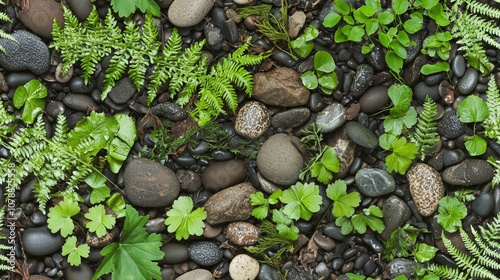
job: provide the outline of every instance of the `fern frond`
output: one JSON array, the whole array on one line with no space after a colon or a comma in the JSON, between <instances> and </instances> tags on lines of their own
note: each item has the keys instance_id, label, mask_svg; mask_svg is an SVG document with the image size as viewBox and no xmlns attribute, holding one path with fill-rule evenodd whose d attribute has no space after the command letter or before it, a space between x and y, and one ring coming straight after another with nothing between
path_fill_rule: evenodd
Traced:
<instances>
[{"instance_id":1,"label":"fern frond","mask_svg":"<svg viewBox=\"0 0 500 280\"><path fill-rule=\"evenodd\" d=\"M486 102L489 111L489 115L487 119L483 123L485 130L484 132L486 136L494 140L498 143L500 143L500 91L497 86L494 76L492 75L488 84L488 88L486 92L487 99Z\"/></svg>"},{"instance_id":2,"label":"fern frond","mask_svg":"<svg viewBox=\"0 0 500 280\"><path fill-rule=\"evenodd\" d=\"M15 130L15 126L14 124L15 118L14 116L9 114L5 108L2 102L0 102L0 143L2 143L2 138L7 138L9 134L13 132Z\"/></svg>"},{"instance_id":3,"label":"fern frond","mask_svg":"<svg viewBox=\"0 0 500 280\"><path fill-rule=\"evenodd\" d=\"M474 13L484 15L490 18L495 19L493 18L500 19L500 10L497 9L488 4L483 3L476 1L467 1L469 10Z\"/></svg>"},{"instance_id":4,"label":"fern frond","mask_svg":"<svg viewBox=\"0 0 500 280\"><path fill-rule=\"evenodd\" d=\"M418 116L417 123L413 132L410 137L412 141L419 147L419 154L422 161L424 160L427 152L431 149L438 143L439 139L439 135L437 132L437 123L435 119L437 112L437 107L435 102L427 95L425 101L423 105L422 113Z\"/></svg>"},{"instance_id":5,"label":"fern frond","mask_svg":"<svg viewBox=\"0 0 500 280\"><path fill-rule=\"evenodd\" d=\"M492 157L489 157L488 160L489 163L495 168L493 180L492 178L492 186L495 187L499 185L500 185L500 160L498 160Z\"/></svg>"}]
</instances>

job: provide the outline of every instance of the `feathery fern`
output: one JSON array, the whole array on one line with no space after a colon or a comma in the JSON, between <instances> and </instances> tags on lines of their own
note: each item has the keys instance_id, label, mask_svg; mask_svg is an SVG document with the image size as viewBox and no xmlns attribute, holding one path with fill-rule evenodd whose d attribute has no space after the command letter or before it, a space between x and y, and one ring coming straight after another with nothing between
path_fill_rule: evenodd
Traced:
<instances>
[{"instance_id":1,"label":"feathery fern","mask_svg":"<svg viewBox=\"0 0 500 280\"><path fill-rule=\"evenodd\" d=\"M476 278L497 280L500 272L500 214L493 221L485 227L479 226L479 232L472 226L471 231L472 238L462 229L460 229L460 235L469 254L465 254L455 247L451 241L443 234L442 239L445 246L448 252L457 264L458 268L453 268L437 265L430 265L427 270L443 279L467 279Z\"/></svg>"},{"instance_id":2,"label":"feathery fern","mask_svg":"<svg viewBox=\"0 0 500 280\"><path fill-rule=\"evenodd\" d=\"M496 37L500 36L500 28L492 21L500 18L500 9L494 8L488 5L475 0L451 0L455 2L451 10L451 13L454 25L451 31L452 35L457 39L457 43L460 45L459 50L465 50L464 56L467 57L470 65L479 70L484 74L488 73L493 69L493 65L488 59L483 46L483 42L488 44L500 50L500 43L498 43ZM492 20L486 20L481 16L487 16ZM464 11L461 11L461 5L465 4Z\"/></svg>"},{"instance_id":3,"label":"feathery fern","mask_svg":"<svg viewBox=\"0 0 500 280\"><path fill-rule=\"evenodd\" d=\"M5 271L13 269L10 265L4 264L10 262L9 258L7 256L0 253L0 271ZM0 209L0 229L2 229L4 225L5 215L5 206ZM3 250L11 250L12 248L13 247L4 244L0 244L0 252ZM0 242L4 242L1 240L7 240L7 237L0 233Z\"/></svg>"},{"instance_id":4,"label":"feathery fern","mask_svg":"<svg viewBox=\"0 0 500 280\"><path fill-rule=\"evenodd\" d=\"M436 103L428 96L426 96L422 112L419 116L414 131L411 135L411 140L419 147L419 151L420 159L423 161L427 152L431 149L437 144L439 140L439 136L437 132L437 123L435 119L437 114L437 110Z\"/></svg>"},{"instance_id":5,"label":"feathery fern","mask_svg":"<svg viewBox=\"0 0 500 280\"><path fill-rule=\"evenodd\" d=\"M201 125L225 112L224 107L224 101L234 112L237 107L236 91L233 85L242 88L247 94L251 96L253 85L253 76L243 67L260 63L266 57L262 55L243 55L249 45L249 41L231 55L223 59L208 71L207 59L201 55L205 40L193 44L182 50L183 41L177 30L173 29L172 35L161 51L161 45L157 38L158 33L151 16L147 14L142 28L137 27L135 23L130 19L125 20L125 27L123 31L117 26L117 22L112 13L108 13L102 25L95 8L90 14L85 25L79 22L69 9L64 7L65 27L61 28L55 21L52 33L54 41L52 47L59 51L63 60L64 70L68 69L79 60L84 73L83 77L86 83L94 73L96 64L106 56L111 55L110 63L105 73L104 86L101 97L103 100L115 84L127 71L137 90L141 91L146 81L146 70L150 65L154 67L147 84L148 104L152 103L161 87L167 83L171 99L177 98L177 103L183 107L192 101L193 94L199 89L200 98L196 101L196 107L191 114L196 121Z\"/></svg>"},{"instance_id":6,"label":"feathery fern","mask_svg":"<svg viewBox=\"0 0 500 280\"><path fill-rule=\"evenodd\" d=\"M16 42L18 41L11 35L7 33L2 29L0 29L0 38L2 38L6 39ZM2 12L0 12L0 20L3 21L11 23L12 21L7 15L6 13ZM0 51L5 54L8 55L4 47L0 45ZM5 5L5 2L1 0L0 1L0 5Z\"/></svg>"},{"instance_id":7,"label":"feathery fern","mask_svg":"<svg viewBox=\"0 0 500 280\"><path fill-rule=\"evenodd\" d=\"M487 98L486 103L488 108L489 114L488 118L483 122L484 127L485 131L484 130L485 135L494 140L498 143L500 143L500 92L496 84L495 78L491 74L487 92L486 90Z\"/></svg>"}]
</instances>

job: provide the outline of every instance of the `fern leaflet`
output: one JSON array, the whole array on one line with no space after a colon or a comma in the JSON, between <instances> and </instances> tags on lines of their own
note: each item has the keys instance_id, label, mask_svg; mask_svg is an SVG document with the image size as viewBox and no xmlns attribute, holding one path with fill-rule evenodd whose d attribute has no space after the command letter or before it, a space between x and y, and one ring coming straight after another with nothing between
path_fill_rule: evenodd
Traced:
<instances>
[{"instance_id":1,"label":"fern leaflet","mask_svg":"<svg viewBox=\"0 0 500 280\"><path fill-rule=\"evenodd\" d=\"M419 148L419 154L422 161L424 160L427 152L431 149L438 143L439 139L439 135L437 132L437 123L435 119L437 114L437 110L436 103L428 96L426 96L425 103L424 101L422 112L419 116L414 131L411 135L411 139Z\"/></svg>"}]
</instances>

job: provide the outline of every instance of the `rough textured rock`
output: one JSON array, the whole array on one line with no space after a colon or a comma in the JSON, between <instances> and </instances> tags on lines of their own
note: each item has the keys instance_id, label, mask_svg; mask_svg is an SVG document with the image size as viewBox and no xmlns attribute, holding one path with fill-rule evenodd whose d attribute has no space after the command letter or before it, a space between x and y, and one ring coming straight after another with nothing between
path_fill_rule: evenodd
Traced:
<instances>
[{"instance_id":1,"label":"rough textured rock","mask_svg":"<svg viewBox=\"0 0 500 280\"><path fill-rule=\"evenodd\" d=\"M168 10L168 18L175 26L180 27L188 27L193 26L202 21L212 8L215 2L211 0L174 0L170 6Z\"/></svg>"},{"instance_id":2,"label":"rough textured rock","mask_svg":"<svg viewBox=\"0 0 500 280\"><path fill-rule=\"evenodd\" d=\"M109 93L108 96L111 100L117 104L123 104L127 102L134 94L137 91L131 79L127 77L126 77L119 80Z\"/></svg>"},{"instance_id":3,"label":"rough textured rock","mask_svg":"<svg viewBox=\"0 0 500 280\"><path fill-rule=\"evenodd\" d=\"M180 190L180 184L174 172L168 168L156 162L142 158L138 158L130 161L125 168L124 177L125 192L126 192L128 198L134 205L142 207L164 207L170 205L178 197Z\"/></svg>"},{"instance_id":4,"label":"rough textured rock","mask_svg":"<svg viewBox=\"0 0 500 280\"><path fill-rule=\"evenodd\" d=\"M188 115L186 111L185 111L181 108L176 103L170 102L163 102L152 107L151 109L153 114L157 115L158 116L164 117L172 121L179 121L184 120L187 116Z\"/></svg>"},{"instance_id":5,"label":"rough textured rock","mask_svg":"<svg viewBox=\"0 0 500 280\"><path fill-rule=\"evenodd\" d=\"M0 66L4 68L5 70L14 72L17 71L28 70L37 75L40 75L48 71L50 65L49 52L47 45L37 36L25 30L18 30L11 34L18 41L16 42L2 38L0 38L0 45L4 47L6 51L6 54L0 52Z\"/></svg>"},{"instance_id":6,"label":"rough textured rock","mask_svg":"<svg viewBox=\"0 0 500 280\"><path fill-rule=\"evenodd\" d=\"M19 20L27 27L35 33L46 38L52 38L51 31L52 33L52 25L55 18L62 27L63 26L64 20L62 7L60 3L56 1L50 0L30 0L28 5L24 8L19 11L18 16Z\"/></svg>"},{"instance_id":7,"label":"rough textured rock","mask_svg":"<svg viewBox=\"0 0 500 280\"><path fill-rule=\"evenodd\" d=\"M237 115L235 123L235 129L236 133L243 137L250 139L256 139L263 135L263 134L269 127L271 123L271 119L270 114L268 110L264 104L255 101L251 101L242 106Z\"/></svg>"},{"instance_id":8,"label":"rough textured rock","mask_svg":"<svg viewBox=\"0 0 500 280\"><path fill-rule=\"evenodd\" d=\"M344 178L348 173L350 168L353 163L356 156L357 148L357 144L348 137L344 128L338 130L331 134L327 139L327 143L329 146L334 148L338 158L340 162L340 171L334 174L334 178Z\"/></svg>"},{"instance_id":9,"label":"rough textured rock","mask_svg":"<svg viewBox=\"0 0 500 280\"><path fill-rule=\"evenodd\" d=\"M226 222L244 220L249 218L253 209L250 202L250 194L255 193L257 190L248 181L225 189L217 193L208 199L204 206L207 213L207 217L206 220L209 224L214 225Z\"/></svg>"},{"instance_id":10,"label":"rough textured rock","mask_svg":"<svg viewBox=\"0 0 500 280\"><path fill-rule=\"evenodd\" d=\"M42 256L49 255L55 252L60 250L64 242L64 238L58 233L53 235L46 226L42 226L44 227L27 228L22 235L23 246L25 251L29 254L35 256Z\"/></svg>"},{"instance_id":11,"label":"rough textured rock","mask_svg":"<svg viewBox=\"0 0 500 280\"><path fill-rule=\"evenodd\" d=\"M412 279L416 276L415 273L416 268L422 266L418 263L407 259L400 258L396 258L387 265L386 269L389 276L392 279L400 275L405 275L408 279Z\"/></svg>"},{"instance_id":12,"label":"rough textured rock","mask_svg":"<svg viewBox=\"0 0 500 280\"><path fill-rule=\"evenodd\" d=\"M370 65L366 64L360 64L356 69L356 74L350 88L352 96L356 98L358 98L372 85L374 77L374 71L372 67Z\"/></svg>"},{"instance_id":13,"label":"rough textured rock","mask_svg":"<svg viewBox=\"0 0 500 280\"><path fill-rule=\"evenodd\" d=\"M310 93L308 89L303 86L299 74L293 69L284 67L280 67L270 71L262 73L256 73L254 76L254 88L252 97L268 105L288 107L293 107L307 104L309 99Z\"/></svg>"},{"instance_id":14,"label":"rough textured rock","mask_svg":"<svg viewBox=\"0 0 500 280\"><path fill-rule=\"evenodd\" d=\"M438 126L437 126L439 134L443 136L448 139L452 139L457 137L465 133L465 124L461 123L455 111L450 110L445 112L443 118L438 122Z\"/></svg>"},{"instance_id":15,"label":"rough textured rock","mask_svg":"<svg viewBox=\"0 0 500 280\"><path fill-rule=\"evenodd\" d=\"M239 254L232 259L229 268L229 274L233 280L253 280L258 276L259 272L259 262L253 258L248 255L244 254Z\"/></svg>"},{"instance_id":16,"label":"rough textured rock","mask_svg":"<svg viewBox=\"0 0 500 280\"><path fill-rule=\"evenodd\" d=\"M281 185L291 185L297 181L301 170L303 168L304 162L300 149L300 140L296 137L282 133L271 136L261 147L257 157L257 165L261 174L266 178L274 183Z\"/></svg>"},{"instance_id":17,"label":"rough textured rock","mask_svg":"<svg viewBox=\"0 0 500 280\"><path fill-rule=\"evenodd\" d=\"M189 257L195 262L200 265L205 266L211 266L217 264L223 258L222 251L215 243L207 241L198 241L200 242L195 242L190 245L188 249L189 251Z\"/></svg>"},{"instance_id":18,"label":"rough textured rock","mask_svg":"<svg viewBox=\"0 0 500 280\"><path fill-rule=\"evenodd\" d=\"M409 183L410 192L419 213L423 216L430 216L437 210L439 200L444 196L445 188L440 175L439 172L428 165L423 163L416 163L408 170L406 176Z\"/></svg>"},{"instance_id":19,"label":"rough textured rock","mask_svg":"<svg viewBox=\"0 0 500 280\"><path fill-rule=\"evenodd\" d=\"M362 168L356 173L355 177L355 181L361 193L367 196L376 197L392 193L395 189L396 184L394 178L386 171L382 169L374 168Z\"/></svg>"},{"instance_id":20,"label":"rough textured rock","mask_svg":"<svg viewBox=\"0 0 500 280\"><path fill-rule=\"evenodd\" d=\"M243 182L247 176L247 171L243 161L241 160L228 160L230 161L215 162L211 163L203 172L202 177L202 184L206 190L215 193L230 186Z\"/></svg>"},{"instance_id":21,"label":"rough textured rock","mask_svg":"<svg viewBox=\"0 0 500 280\"><path fill-rule=\"evenodd\" d=\"M254 225L250 223L238 221L230 223L225 229L226 238L236 245L244 246L248 246L256 244L258 240L259 236L259 229Z\"/></svg>"},{"instance_id":22,"label":"rough textured rock","mask_svg":"<svg viewBox=\"0 0 500 280\"><path fill-rule=\"evenodd\" d=\"M451 185L458 186L472 186L485 183L491 181L494 175L494 171L492 167L486 160L476 159L467 159L457 164L449 167L444 170L442 176L443 180L447 183Z\"/></svg>"}]
</instances>

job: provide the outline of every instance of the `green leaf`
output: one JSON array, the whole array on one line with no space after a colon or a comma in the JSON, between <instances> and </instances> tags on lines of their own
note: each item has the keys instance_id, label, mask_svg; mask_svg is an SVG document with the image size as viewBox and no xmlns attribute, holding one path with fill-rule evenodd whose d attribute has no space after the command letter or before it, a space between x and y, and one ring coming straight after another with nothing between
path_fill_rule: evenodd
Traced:
<instances>
[{"instance_id":1,"label":"green leaf","mask_svg":"<svg viewBox=\"0 0 500 280\"><path fill-rule=\"evenodd\" d=\"M370 17L374 15L376 11L373 7L365 5L364 5L357 9L367 17Z\"/></svg>"},{"instance_id":2,"label":"green leaf","mask_svg":"<svg viewBox=\"0 0 500 280\"><path fill-rule=\"evenodd\" d=\"M311 176L317 178L318 181L324 184L327 184L333 177L333 175L331 171L327 169L323 163L321 162L316 162L311 166L310 173L311 171Z\"/></svg>"},{"instance_id":3,"label":"green leaf","mask_svg":"<svg viewBox=\"0 0 500 280\"><path fill-rule=\"evenodd\" d=\"M335 221L335 224L340 227L341 227L341 231L342 235L347 235L351 233L354 229L353 225L350 219L344 216L339 218L338 217Z\"/></svg>"},{"instance_id":4,"label":"green leaf","mask_svg":"<svg viewBox=\"0 0 500 280\"><path fill-rule=\"evenodd\" d=\"M392 84L388 90L388 95L391 100L393 104L393 108L390 109L390 114L394 116L401 116L405 115L412 102L412 92L411 88L406 85L400 84Z\"/></svg>"},{"instance_id":5,"label":"green leaf","mask_svg":"<svg viewBox=\"0 0 500 280\"><path fill-rule=\"evenodd\" d=\"M24 104L24 108L22 114L22 119L24 123L28 124L32 124L35 120L37 116L41 113L45 107L45 101L43 100L47 95L47 90L45 86L37 80L34 79L26 83L24 86L18 87L14 93L13 99L13 103L15 108L20 109Z\"/></svg>"},{"instance_id":6,"label":"green leaf","mask_svg":"<svg viewBox=\"0 0 500 280\"><path fill-rule=\"evenodd\" d=\"M113 117L116 119L119 126L119 129L116 135L116 136L124 142L130 147L131 147L135 144L134 143L137 138L136 128L134 120L129 116L124 114L115 114Z\"/></svg>"},{"instance_id":7,"label":"green leaf","mask_svg":"<svg viewBox=\"0 0 500 280\"><path fill-rule=\"evenodd\" d=\"M282 224L277 224L276 227L280 236L284 237L286 239L293 241L297 240L299 237L298 232L299 234L299 229L294 225L289 226Z\"/></svg>"},{"instance_id":8,"label":"green leaf","mask_svg":"<svg viewBox=\"0 0 500 280\"><path fill-rule=\"evenodd\" d=\"M358 9L354 11L353 14L355 21L361 24L367 23L365 22L368 21L368 17L367 17Z\"/></svg>"},{"instance_id":9,"label":"green leaf","mask_svg":"<svg viewBox=\"0 0 500 280\"><path fill-rule=\"evenodd\" d=\"M391 40L390 36L385 33L381 32L378 32L378 37L380 42L384 47L388 48L391 41Z\"/></svg>"},{"instance_id":10,"label":"green leaf","mask_svg":"<svg viewBox=\"0 0 500 280\"><path fill-rule=\"evenodd\" d=\"M424 243L418 243L415 248L414 253L414 255L416 259L419 263L424 263L433 259L435 255L438 250L438 248L428 245Z\"/></svg>"},{"instance_id":11,"label":"green leaf","mask_svg":"<svg viewBox=\"0 0 500 280\"><path fill-rule=\"evenodd\" d=\"M379 23L382 25L387 25L393 22L395 18L393 13L390 11L387 10L379 13L377 18Z\"/></svg>"},{"instance_id":12,"label":"green leaf","mask_svg":"<svg viewBox=\"0 0 500 280\"><path fill-rule=\"evenodd\" d=\"M418 147L414 143L408 142L404 137L400 137L402 138L397 139L391 143L392 149L392 153L385 158L388 172L396 171L400 174L405 174L407 170L416 156L418 152Z\"/></svg>"},{"instance_id":13,"label":"green leaf","mask_svg":"<svg viewBox=\"0 0 500 280\"><path fill-rule=\"evenodd\" d=\"M266 218L268 214L269 208L269 203L267 199L264 196L262 192L255 192L257 193L250 194L251 201L251 205L255 207L252 211L252 216L253 216L258 219L262 220Z\"/></svg>"},{"instance_id":14,"label":"green leaf","mask_svg":"<svg viewBox=\"0 0 500 280\"><path fill-rule=\"evenodd\" d=\"M334 12L330 12L325 18L323 22L323 25L327 28L331 28L337 25L340 20L342 19L341 15L338 14Z\"/></svg>"},{"instance_id":15,"label":"green leaf","mask_svg":"<svg viewBox=\"0 0 500 280\"><path fill-rule=\"evenodd\" d=\"M343 32L343 28L337 28L336 32L335 30L334 39L336 43L339 43L346 42L348 40L347 35L346 36Z\"/></svg>"},{"instance_id":16,"label":"green leaf","mask_svg":"<svg viewBox=\"0 0 500 280\"><path fill-rule=\"evenodd\" d=\"M410 1L404 0L395 0L393 1L392 2L392 7L394 11L397 15L400 15L404 13L408 10L409 2Z\"/></svg>"},{"instance_id":17,"label":"green leaf","mask_svg":"<svg viewBox=\"0 0 500 280\"><path fill-rule=\"evenodd\" d=\"M103 205L98 205L91 208L89 208L89 212L84 215L89 221L86 225L90 232L95 232L98 237L103 237L106 233L108 229L112 229L116 222L116 219L111 215L106 214L105 209Z\"/></svg>"},{"instance_id":18,"label":"green leaf","mask_svg":"<svg viewBox=\"0 0 500 280\"><path fill-rule=\"evenodd\" d=\"M401 45L400 41L394 40L389 43L390 50L391 49L402 59L406 59L407 57L407 52L405 47Z\"/></svg>"},{"instance_id":19,"label":"green leaf","mask_svg":"<svg viewBox=\"0 0 500 280\"><path fill-rule=\"evenodd\" d=\"M90 202L93 204L99 203L105 200L110 194L110 190L108 186L106 184L106 177L105 177L101 174L95 171L86 177L84 181L92 188L92 191L90 197Z\"/></svg>"},{"instance_id":20,"label":"green leaf","mask_svg":"<svg viewBox=\"0 0 500 280\"><path fill-rule=\"evenodd\" d=\"M355 21L353 17L349 15L347 15L343 17L343 20L349 25L343 26L345 27L349 26L349 28L350 26L349 33L351 29L355 23ZM345 32L348 30L343 30L343 32Z\"/></svg>"},{"instance_id":21,"label":"green leaf","mask_svg":"<svg viewBox=\"0 0 500 280\"><path fill-rule=\"evenodd\" d=\"M122 196L118 193L114 193L106 202L107 205L109 209L110 209L115 213L117 218L120 218L125 216L125 208L126 204Z\"/></svg>"},{"instance_id":22,"label":"green leaf","mask_svg":"<svg viewBox=\"0 0 500 280\"><path fill-rule=\"evenodd\" d=\"M66 201L66 199L49 209L47 224L52 233L59 231L63 237L67 237L68 235L72 234L74 227L74 223L71 217L72 217L80 212L80 208L77 202L73 201Z\"/></svg>"},{"instance_id":23,"label":"green leaf","mask_svg":"<svg viewBox=\"0 0 500 280\"><path fill-rule=\"evenodd\" d=\"M94 144L91 153L92 155L96 155L100 150L106 147L108 141L110 141L119 130L119 125L116 119L112 117L107 117L102 113L91 112L89 116L78 122L75 127L68 135L68 144L72 147L76 147L80 143L82 139L91 139Z\"/></svg>"},{"instance_id":24,"label":"green leaf","mask_svg":"<svg viewBox=\"0 0 500 280\"><path fill-rule=\"evenodd\" d=\"M137 7L141 12L145 14L148 12L155 16L160 16L160 8L157 3L153 0L111 0L111 5L114 11L121 17L128 17L136 11Z\"/></svg>"},{"instance_id":25,"label":"green leaf","mask_svg":"<svg viewBox=\"0 0 500 280\"><path fill-rule=\"evenodd\" d=\"M360 196L358 192L352 192L348 194L346 193L347 187L344 180L337 180L333 183L328 185L326 192L327 196L334 201L334 205L332 209L332 213L336 218L343 217L350 217L354 214L355 208L359 206L361 200Z\"/></svg>"},{"instance_id":26,"label":"green leaf","mask_svg":"<svg viewBox=\"0 0 500 280\"><path fill-rule=\"evenodd\" d=\"M67 238L65 243L62 247L62 256L64 256L68 255L68 263L72 266L80 266L81 264L81 259L82 257L86 258L88 257L90 252L90 248L88 244L84 244L77 246L76 244L78 239L74 236L72 236Z\"/></svg>"},{"instance_id":27,"label":"green leaf","mask_svg":"<svg viewBox=\"0 0 500 280\"><path fill-rule=\"evenodd\" d=\"M434 19L438 26L445 27L450 24L450 20L448 18L447 13L444 12L444 9L442 4L439 3L435 5L432 9L428 10L428 14L430 18Z\"/></svg>"},{"instance_id":28,"label":"green leaf","mask_svg":"<svg viewBox=\"0 0 500 280\"><path fill-rule=\"evenodd\" d=\"M388 150L392 149L392 142L393 142L398 138L394 135L389 133L383 133L379 138L379 144L384 150Z\"/></svg>"},{"instance_id":29,"label":"green leaf","mask_svg":"<svg viewBox=\"0 0 500 280\"><path fill-rule=\"evenodd\" d=\"M435 64L427 64L422 67L420 72L425 75L430 75L435 73L444 72L448 72L450 69L450 65L446 62L439 62Z\"/></svg>"},{"instance_id":30,"label":"green leaf","mask_svg":"<svg viewBox=\"0 0 500 280\"><path fill-rule=\"evenodd\" d=\"M443 229L449 232L454 232L463 226L462 225L461 221L467 214L467 209L465 205L456 198L448 197L450 196L444 196L439 202L438 214L437 219L438 223L443 227Z\"/></svg>"},{"instance_id":31,"label":"green leaf","mask_svg":"<svg viewBox=\"0 0 500 280\"><path fill-rule=\"evenodd\" d=\"M475 123L484 121L489 115L489 111L485 101L479 97L474 95L470 95L459 103L457 110L457 115L462 123Z\"/></svg>"},{"instance_id":32,"label":"green leaf","mask_svg":"<svg viewBox=\"0 0 500 280\"><path fill-rule=\"evenodd\" d=\"M347 3L342 0L335 0L334 3L335 11L336 11L342 14L342 15L346 15L350 14L351 8L351 6Z\"/></svg>"},{"instance_id":33,"label":"green leaf","mask_svg":"<svg viewBox=\"0 0 500 280\"><path fill-rule=\"evenodd\" d=\"M381 5L379 1L375 0L366 0L365 3L366 6L370 7L376 12L380 11L381 9Z\"/></svg>"},{"instance_id":34,"label":"green leaf","mask_svg":"<svg viewBox=\"0 0 500 280\"><path fill-rule=\"evenodd\" d=\"M104 258L95 272L92 279L96 280L100 277L111 272L111 280L132 279L155 279L162 280L160 269L156 261L163 259L164 253L160 250L162 237L158 234L148 234L144 226L150 216L145 216L141 217L135 209L128 205L126 207L126 215L124 224L119 243L112 243L108 245L101 250L101 254Z\"/></svg>"},{"instance_id":35,"label":"green leaf","mask_svg":"<svg viewBox=\"0 0 500 280\"><path fill-rule=\"evenodd\" d=\"M320 210L320 206L322 202L321 196L319 194L319 188L316 184L312 183L305 184L297 183L292 185L289 189L285 190L280 198L280 201L286 204L283 208L283 213L287 215L292 219L297 220L301 218L305 220L309 220L312 216L312 214Z\"/></svg>"},{"instance_id":36,"label":"green leaf","mask_svg":"<svg viewBox=\"0 0 500 280\"><path fill-rule=\"evenodd\" d=\"M439 1L440 0L422 0L422 7L428 10L434 7Z\"/></svg>"},{"instance_id":37,"label":"green leaf","mask_svg":"<svg viewBox=\"0 0 500 280\"><path fill-rule=\"evenodd\" d=\"M371 51L375 45L372 43L371 43L367 45L363 45L361 50L362 54L368 54L370 51L371 53Z\"/></svg>"},{"instance_id":38,"label":"green leaf","mask_svg":"<svg viewBox=\"0 0 500 280\"><path fill-rule=\"evenodd\" d=\"M355 42L361 42L363 38L364 32L363 27L361 26L354 26L351 30L348 36L348 40Z\"/></svg>"},{"instance_id":39,"label":"green leaf","mask_svg":"<svg viewBox=\"0 0 500 280\"><path fill-rule=\"evenodd\" d=\"M383 222L380 218L382 213L381 209L374 205L371 205L369 208L365 209L360 213L352 216L351 220L354 230L358 233L362 234L366 233L367 226L371 228L374 231L381 233L385 227Z\"/></svg>"},{"instance_id":40,"label":"green leaf","mask_svg":"<svg viewBox=\"0 0 500 280\"><path fill-rule=\"evenodd\" d=\"M320 77L318 81L322 88L332 90L336 88L338 84L338 80L336 72L331 72L333 73L323 75ZM324 93L329 94L331 93L326 93L326 92Z\"/></svg>"},{"instance_id":41,"label":"green leaf","mask_svg":"<svg viewBox=\"0 0 500 280\"><path fill-rule=\"evenodd\" d=\"M340 170L340 162L333 147L328 147L323 154L321 161L327 169L333 172L339 172Z\"/></svg>"},{"instance_id":42,"label":"green leaf","mask_svg":"<svg viewBox=\"0 0 500 280\"><path fill-rule=\"evenodd\" d=\"M423 16L422 14L418 12L415 12L410 15L411 18L409 20L405 21L403 25L405 31L411 34L413 34L421 30L423 21Z\"/></svg>"},{"instance_id":43,"label":"green leaf","mask_svg":"<svg viewBox=\"0 0 500 280\"><path fill-rule=\"evenodd\" d=\"M377 31L379 27L379 22L376 20L378 19L370 19L366 22L365 26L366 34L369 36L373 34Z\"/></svg>"},{"instance_id":44,"label":"green leaf","mask_svg":"<svg viewBox=\"0 0 500 280\"><path fill-rule=\"evenodd\" d=\"M465 146L471 157L472 156L477 156L481 155L485 153L487 148L487 143L484 139L477 135L472 135L474 136L466 136L465 139Z\"/></svg>"},{"instance_id":45,"label":"green leaf","mask_svg":"<svg viewBox=\"0 0 500 280\"><path fill-rule=\"evenodd\" d=\"M311 26L310 26L305 29L304 34L300 36L296 39L291 41L290 45L295 53L301 57L304 58L306 57L310 54L314 47L314 42L311 42L319 35L319 31L315 28Z\"/></svg>"},{"instance_id":46,"label":"green leaf","mask_svg":"<svg viewBox=\"0 0 500 280\"><path fill-rule=\"evenodd\" d=\"M309 89L313 89L317 88L318 84L318 80L316 75L315 75L313 71L307 71L301 75L301 79L302 83L305 87Z\"/></svg>"},{"instance_id":47,"label":"green leaf","mask_svg":"<svg viewBox=\"0 0 500 280\"><path fill-rule=\"evenodd\" d=\"M193 200L189 197L185 196L181 196L176 200L175 200L172 206L172 209L167 212L167 219L165 220L165 224L168 225L168 232L172 233L176 232L176 240L187 239L192 235L202 236L203 230L205 226L203 220L206 219L207 214L203 207L198 208L193 211Z\"/></svg>"},{"instance_id":48,"label":"green leaf","mask_svg":"<svg viewBox=\"0 0 500 280\"><path fill-rule=\"evenodd\" d=\"M409 47L410 45L410 39L407 33L403 31L399 31L397 34L397 39L400 44L405 47ZM405 52L406 54L406 51Z\"/></svg>"},{"instance_id":49,"label":"green leaf","mask_svg":"<svg viewBox=\"0 0 500 280\"><path fill-rule=\"evenodd\" d=\"M387 64L391 70L397 73L399 73L402 68L403 64L403 59L399 56L392 50L390 50L386 53L385 60Z\"/></svg>"},{"instance_id":50,"label":"green leaf","mask_svg":"<svg viewBox=\"0 0 500 280\"><path fill-rule=\"evenodd\" d=\"M272 221L276 223L277 224L290 225L294 222L288 216L281 211L276 209L273 209L272 212Z\"/></svg>"},{"instance_id":51,"label":"green leaf","mask_svg":"<svg viewBox=\"0 0 500 280\"><path fill-rule=\"evenodd\" d=\"M333 58L330 53L329 53L325 51L319 51L315 54L314 59L314 66L317 72L330 73L334 71L335 71L335 63Z\"/></svg>"}]
</instances>

